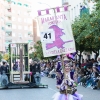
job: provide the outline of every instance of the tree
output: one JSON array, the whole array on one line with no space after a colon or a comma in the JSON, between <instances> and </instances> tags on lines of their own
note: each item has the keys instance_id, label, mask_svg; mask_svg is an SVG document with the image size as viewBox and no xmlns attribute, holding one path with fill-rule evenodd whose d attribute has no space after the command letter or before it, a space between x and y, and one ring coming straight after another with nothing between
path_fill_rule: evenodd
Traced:
<instances>
[{"instance_id":1,"label":"tree","mask_svg":"<svg viewBox=\"0 0 100 100\"><path fill-rule=\"evenodd\" d=\"M9 54L4 54L3 57L4 60L8 61L9 59Z\"/></svg>"},{"instance_id":2,"label":"tree","mask_svg":"<svg viewBox=\"0 0 100 100\"><path fill-rule=\"evenodd\" d=\"M95 10L91 13L93 14L87 15L89 14L84 14L81 18L77 18L72 26L73 30L73 32L76 44L76 49L80 51L80 53L83 51L87 51L96 53L96 59L99 54L99 52L98 52L100 48L100 42L99 44L100 40L100 18L99 20L100 16L100 12L99 14L100 10L100 0L97 0L99 1L95 1L97 2Z\"/></svg>"},{"instance_id":3,"label":"tree","mask_svg":"<svg viewBox=\"0 0 100 100\"><path fill-rule=\"evenodd\" d=\"M0 63L2 59L2 54L0 52Z\"/></svg>"},{"instance_id":4,"label":"tree","mask_svg":"<svg viewBox=\"0 0 100 100\"><path fill-rule=\"evenodd\" d=\"M43 58L43 53L41 41L37 41L35 45L34 46L35 49L34 56L40 58L38 59L43 59L44 57Z\"/></svg>"},{"instance_id":5,"label":"tree","mask_svg":"<svg viewBox=\"0 0 100 100\"><path fill-rule=\"evenodd\" d=\"M29 58L32 59L34 58L34 53L33 52L29 54Z\"/></svg>"},{"instance_id":6,"label":"tree","mask_svg":"<svg viewBox=\"0 0 100 100\"><path fill-rule=\"evenodd\" d=\"M87 34L86 31L86 26L88 22L89 18L90 17L86 14L84 14L81 18L77 18L73 24L72 25L73 33L75 41L76 46L76 50L81 52L78 53L80 54L76 54L79 56L79 67L80 65L82 55L82 53L85 49L86 48L85 45L86 40L85 35Z\"/></svg>"}]
</instances>

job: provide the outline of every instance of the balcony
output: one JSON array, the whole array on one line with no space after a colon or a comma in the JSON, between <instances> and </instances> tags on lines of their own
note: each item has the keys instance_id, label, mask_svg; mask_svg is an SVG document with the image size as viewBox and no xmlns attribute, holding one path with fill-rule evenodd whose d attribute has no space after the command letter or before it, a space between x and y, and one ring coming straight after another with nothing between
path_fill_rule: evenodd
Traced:
<instances>
[{"instance_id":1,"label":"balcony","mask_svg":"<svg viewBox=\"0 0 100 100\"><path fill-rule=\"evenodd\" d=\"M5 30L5 27L0 28L3 30Z\"/></svg>"},{"instance_id":2,"label":"balcony","mask_svg":"<svg viewBox=\"0 0 100 100\"><path fill-rule=\"evenodd\" d=\"M7 48L9 44L13 42L11 40L7 40L5 41L5 45Z\"/></svg>"},{"instance_id":3,"label":"balcony","mask_svg":"<svg viewBox=\"0 0 100 100\"><path fill-rule=\"evenodd\" d=\"M5 32L12 32L12 28L10 27L5 27Z\"/></svg>"},{"instance_id":4,"label":"balcony","mask_svg":"<svg viewBox=\"0 0 100 100\"><path fill-rule=\"evenodd\" d=\"M32 33L33 32L28 32L28 35L31 35Z\"/></svg>"},{"instance_id":5,"label":"balcony","mask_svg":"<svg viewBox=\"0 0 100 100\"><path fill-rule=\"evenodd\" d=\"M33 40L28 40L28 43L33 43Z\"/></svg>"},{"instance_id":6,"label":"balcony","mask_svg":"<svg viewBox=\"0 0 100 100\"><path fill-rule=\"evenodd\" d=\"M5 23L6 25L11 27L12 25L12 23L11 22L7 22Z\"/></svg>"},{"instance_id":7,"label":"balcony","mask_svg":"<svg viewBox=\"0 0 100 100\"><path fill-rule=\"evenodd\" d=\"M12 36L6 36L5 40L7 41L11 41L12 40Z\"/></svg>"},{"instance_id":8,"label":"balcony","mask_svg":"<svg viewBox=\"0 0 100 100\"><path fill-rule=\"evenodd\" d=\"M12 1L13 0L6 0L8 3Z\"/></svg>"}]
</instances>

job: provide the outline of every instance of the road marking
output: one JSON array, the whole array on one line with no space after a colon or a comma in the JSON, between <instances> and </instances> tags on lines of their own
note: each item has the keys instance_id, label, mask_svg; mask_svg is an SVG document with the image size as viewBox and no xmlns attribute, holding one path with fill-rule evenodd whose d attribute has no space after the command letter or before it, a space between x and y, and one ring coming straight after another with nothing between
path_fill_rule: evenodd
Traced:
<instances>
[{"instance_id":1,"label":"road marking","mask_svg":"<svg viewBox=\"0 0 100 100\"><path fill-rule=\"evenodd\" d=\"M48 88L48 89L53 91L56 92L57 92L57 91L49 87Z\"/></svg>"}]
</instances>

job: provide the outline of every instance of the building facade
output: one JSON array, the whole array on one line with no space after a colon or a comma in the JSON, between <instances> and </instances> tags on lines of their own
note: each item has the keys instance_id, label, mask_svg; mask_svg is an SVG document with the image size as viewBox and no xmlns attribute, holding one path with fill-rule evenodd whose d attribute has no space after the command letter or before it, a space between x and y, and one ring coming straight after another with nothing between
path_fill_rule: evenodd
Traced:
<instances>
[{"instance_id":1,"label":"building facade","mask_svg":"<svg viewBox=\"0 0 100 100\"><path fill-rule=\"evenodd\" d=\"M40 40L40 36L38 36L38 24L36 19L34 19L33 22L33 37L34 43L35 43Z\"/></svg>"},{"instance_id":2,"label":"building facade","mask_svg":"<svg viewBox=\"0 0 100 100\"><path fill-rule=\"evenodd\" d=\"M5 18L4 13L4 9L5 11L4 5L4 1L2 0L0 0L0 52L5 52L5 36L4 25L5 27L4 20L4 16Z\"/></svg>"},{"instance_id":3,"label":"building facade","mask_svg":"<svg viewBox=\"0 0 100 100\"><path fill-rule=\"evenodd\" d=\"M3 0L4 2L4 11L3 9L4 15L4 22L5 36L5 40L6 50L8 49L8 45L11 43L29 43L31 47L32 44L33 46L33 37L30 35L33 34L33 25L32 18L32 14L31 10L32 12L31 4L33 3L29 2L31 0ZM1 9L1 5L0 7Z\"/></svg>"}]
</instances>

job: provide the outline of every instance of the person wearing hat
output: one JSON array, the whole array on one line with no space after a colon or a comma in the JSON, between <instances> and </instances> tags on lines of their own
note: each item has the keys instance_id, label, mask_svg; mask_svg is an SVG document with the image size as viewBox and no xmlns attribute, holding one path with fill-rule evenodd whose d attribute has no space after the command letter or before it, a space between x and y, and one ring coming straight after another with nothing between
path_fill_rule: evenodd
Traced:
<instances>
[{"instance_id":1,"label":"person wearing hat","mask_svg":"<svg viewBox=\"0 0 100 100\"><path fill-rule=\"evenodd\" d=\"M66 57L66 59L64 56L63 61L64 59L64 63L63 66L64 64L63 69L64 76L60 85L58 86L60 87L56 87L61 91L56 93L55 93L53 97L53 100L82 100L82 97L84 97L80 94L76 93L76 89L74 92L74 88L76 85L74 81L74 80L71 79L70 74L71 60Z\"/></svg>"}]
</instances>

